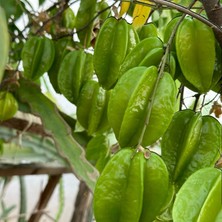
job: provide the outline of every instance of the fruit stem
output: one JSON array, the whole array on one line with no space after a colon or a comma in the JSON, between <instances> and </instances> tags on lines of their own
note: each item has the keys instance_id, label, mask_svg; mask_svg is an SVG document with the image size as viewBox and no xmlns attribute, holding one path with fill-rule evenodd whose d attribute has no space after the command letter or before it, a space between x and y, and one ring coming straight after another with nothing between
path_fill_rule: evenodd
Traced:
<instances>
[{"instance_id":1,"label":"fruit stem","mask_svg":"<svg viewBox=\"0 0 222 222\"><path fill-rule=\"evenodd\" d=\"M193 111L196 112L198 104L201 94L197 93L199 94L194 95L195 99L194 106L193 107Z\"/></svg>"},{"instance_id":2,"label":"fruit stem","mask_svg":"<svg viewBox=\"0 0 222 222\"><path fill-rule=\"evenodd\" d=\"M154 102L155 96L157 89L159 83L164 74L164 70L168 55L169 55L171 46L177 30L180 24L183 20L185 18L186 14L183 14L179 20L176 24L175 27L172 32L166 46L164 55L163 55L162 59L158 68L158 76L156 80L152 94L147 106L146 111L147 109L147 113L144 124L138 143L137 148L141 146L145 133L147 127L149 123L152 109ZM195 4L196 0L194 0L190 5L188 8L189 10Z\"/></svg>"}]
</instances>

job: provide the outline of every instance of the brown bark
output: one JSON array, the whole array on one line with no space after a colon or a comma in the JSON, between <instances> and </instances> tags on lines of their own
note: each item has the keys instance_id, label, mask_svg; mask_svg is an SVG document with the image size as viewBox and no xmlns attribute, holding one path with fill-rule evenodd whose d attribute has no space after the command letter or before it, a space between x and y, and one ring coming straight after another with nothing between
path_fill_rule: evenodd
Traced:
<instances>
[{"instance_id":1,"label":"brown bark","mask_svg":"<svg viewBox=\"0 0 222 222\"><path fill-rule=\"evenodd\" d=\"M209 21L210 21L219 27L222 28L222 7L219 0L200 0L202 3L207 14ZM222 49L222 32L217 31L219 30L214 30L215 36L217 39Z\"/></svg>"},{"instance_id":2,"label":"brown bark","mask_svg":"<svg viewBox=\"0 0 222 222\"><path fill-rule=\"evenodd\" d=\"M4 126L10 128L18 130L21 132L23 131L37 134L38 135L46 136L51 137L51 135L45 131L45 130L41 124L35 122L31 122L31 123L27 120L26 119L22 119L14 117L14 118L7 120L3 122L0 122L0 126Z\"/></svg>"},{"instance_id":3,"label":"brown bark","mask_svg":"<svg viewBox=\"0 0 222 222\"><path fill-rule=\"evenodd\" d=\"M5 164L1 163L0 166L0 176L2 177L11 176L15 176L34 175L39 175L44 174L51 175L55 175L67 173L72 173L71 169L61 166L52 166L45 164L33 164L35 163L27 164Z\"/></svg>"},{"instance_id":4,"label":"brown bark","mask_svg":"<svg viewBox=\"0 0 222 222\"><path fill-rule=\"evenodd\" d=\"M199 20L212 28L219 43L222 49L222 7L219 0L200 0L200 2L202 2L204 8L207 14L208 18L208 19L192 11L187 8L173 2L164 0L150 0L150 2L152 2L156 4L157 5L165 6L176 10L191 16ZM141 2L137 0L132 1L138 4L146 5L148 3Z\"/></svg>"},{"instance_id":5,"label":"brown bark","mask_svg":"<svg viewBox=\"0 0 222 222\"><path fill-rule=\"evenodd\" d=\"M92 207L93 195L92 193L87 186L83 181L81 181L79 186L79 190L75 203L75 209L71 222L89 222L92 215Z\"/></svg>"},{"instance_id":6,"label":"brown bark","mask_svg":"<svg viewBox=\"0 0 222 222\"><path fill-rule=\"evenodd\" d=\"M44 213L43 211L47 205L61 177L61 175L55 175L50 177L46 186L40 197L39 202L36 207L36 209L33 213L28 221L29 222L38 222L43 214Z\"/></svg>"}]
</instances>

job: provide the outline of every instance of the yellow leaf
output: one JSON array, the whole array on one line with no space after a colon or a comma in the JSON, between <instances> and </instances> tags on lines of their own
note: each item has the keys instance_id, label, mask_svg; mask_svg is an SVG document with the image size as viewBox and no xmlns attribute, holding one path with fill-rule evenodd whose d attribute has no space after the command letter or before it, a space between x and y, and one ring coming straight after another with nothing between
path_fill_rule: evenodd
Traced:
<instances>
[{"instance_id":1,"label":"yellow leaf","mask_svg":"<svg viewBox=\"0 0 222 222\"><path fill-rule=\"evenodd\" d=\"M120 11L119 16L120 17L125 13L127 12L130 6L130 2L128 1L122 1L121 3L121 7Z\"/></svg>"},{"instance_id":2,"label":"yellow leaf","mask_svg":"<svg viewBox=\"0 0 222 222\"><path fill-rule=\"evenodd\" d=\"M144 5L140 4L136 4L133 12L133 25L136 29L139 28L145 24L148 18L151 11L151 7L149 6ZM140 0L140 2L145 3L150 3L150 1L144 0Z\"/></svg>"}]
</instances>

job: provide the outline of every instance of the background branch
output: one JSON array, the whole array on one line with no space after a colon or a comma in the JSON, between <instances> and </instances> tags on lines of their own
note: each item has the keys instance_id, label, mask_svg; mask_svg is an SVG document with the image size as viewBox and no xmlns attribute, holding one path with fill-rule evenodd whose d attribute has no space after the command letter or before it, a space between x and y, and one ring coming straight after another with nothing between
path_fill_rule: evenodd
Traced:
<instances>
[{"instance_id":1,"label":"background branch","mask_svg":"<svg viewBox=\"0 0 222 222\"><path fill-rule=\"evenodd\" d=\"M166 6L173 9L177 9L176 10L191 16L199 20L212 28L219 43L222 48L222 8L219 2L219 0L200 0L202 3L206 11L207 15L209 19L207 19L204 17L192 11L187 8L172 2L164 0L150 0L150 2L152 2L158 5ZM139 2L141 1L134 0L135 3L140 4L147 5L147 3Z\"/></svg>"},{"instance_id":2,"label":"background branch","mask_svg":"<svg viewBox=\"0 0 222 222\"><path fill-rule=\"evenodd\" d=\"M210 21L219 27L222 27L222 7L219 1L220 0L200 0L202 3L209 19L209 21ZM217 31L219 30L214 30L215 36L217 39L222 49L222 32Z\"/></svg>"}]
</instances>

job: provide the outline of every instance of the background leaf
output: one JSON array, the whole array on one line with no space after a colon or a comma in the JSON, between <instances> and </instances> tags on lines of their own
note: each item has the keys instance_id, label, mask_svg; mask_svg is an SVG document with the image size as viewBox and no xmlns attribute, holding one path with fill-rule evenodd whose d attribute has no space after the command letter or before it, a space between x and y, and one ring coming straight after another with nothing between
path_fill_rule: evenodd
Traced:
<instances>
[{"instance_id":1,"label":"background leaf","mask_svg":"<svg viewBox=\"0 0 222 222\"><path fill-rule=\"evenodd\" d=\"M0 62L0 84L4 73L5 66L7 61L9 50L9 39L7 23L4 10L0 7L0 43L1 41L0 48L0 53L1 57ZM1 6L1 1L0 4Z\"/></svg>"},{"instance_id":2,"label":"background leaf","mask_svg":"<svg viewBox=\"0 0 222 222\"><path fill-rule=\"evenodd\" d=\"M60 115L54 104L40 92L40 89L36 87L29 81L22 79L20 81L20 86L18 90L18 95L21 101L28 103L30 107L33 114L40 116L45 129L53 136L58 152L66 158L76 176L81 180L85 181L89 188L93 191L95 184L97 176L98 178L98 173L96 169L87 161L85 157L85 153L81 146L76 142L72 136L70 127L66 123Z\"/></svg>"}]
</instances>

